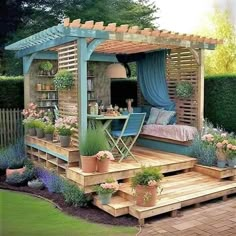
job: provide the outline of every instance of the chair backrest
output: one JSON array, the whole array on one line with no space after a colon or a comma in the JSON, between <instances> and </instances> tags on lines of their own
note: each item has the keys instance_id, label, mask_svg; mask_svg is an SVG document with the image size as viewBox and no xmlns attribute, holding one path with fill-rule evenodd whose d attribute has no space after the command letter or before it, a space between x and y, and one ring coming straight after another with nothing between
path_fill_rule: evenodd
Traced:
<instances>
[{"instance_id":1,"label":"chair backrest","mask_svg":"<svg viewBox=\"0 0 236 236\"><path fill-rule=\"evenodd\" d=\"M140 133L141 130L145 119L146 113L131 113L130 112L129 117L124 125L123 132L126 133L132 133L136 135Z\"/></svg>"}]
</instances>

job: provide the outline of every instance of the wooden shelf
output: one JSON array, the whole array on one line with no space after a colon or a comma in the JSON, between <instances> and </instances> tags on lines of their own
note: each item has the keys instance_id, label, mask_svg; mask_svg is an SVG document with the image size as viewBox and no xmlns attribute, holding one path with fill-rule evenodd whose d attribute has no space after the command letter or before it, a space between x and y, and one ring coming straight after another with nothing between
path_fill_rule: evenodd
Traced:
<instances>
[{"instance_id":1,"label":"wooden shelf","mask_svg":"<svg viewBox=\"0 0 236 236\"><path fill-rule=\"evenodd\" d=\"M57 90L35 90L38 92L57 92Z\"/></svg>"},{"instance_id":2,"label":"wooden shelf","mask_svg":"<svg viewBox=\"0 0 236 236\"><path fill-rule=\"evenodd\" d=\"M42 78L54 78L56 76L54 75L37 75L37 77Z\"/></svg>"}]
</instances>

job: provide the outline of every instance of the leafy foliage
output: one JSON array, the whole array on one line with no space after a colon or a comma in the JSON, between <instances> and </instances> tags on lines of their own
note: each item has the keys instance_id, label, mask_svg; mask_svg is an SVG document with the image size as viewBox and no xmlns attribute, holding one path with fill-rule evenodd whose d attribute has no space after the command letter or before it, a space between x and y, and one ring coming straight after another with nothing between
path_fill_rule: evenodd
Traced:
<instances>
[{"instance_id":1,"label":"leafy foliage","mask_svg":"<svg viewBox=\"0 0 236 236\"><path fill-rule=\"evenodd\" d=\"M224 40L223 44L217 45L216 49L212 51L206 52L205 61L205 75L212 75L226 73L235 73L236 69L236 29L233 24L230 20L230 13L226 11L222 11L215 7L215 12L210 18L210 24L206 24L208 27L202 30L201 34L205 36Z\"/></svg>"},{"instance_id":2,"label":"leafy foliage","mask_svg":"<svg viewBox=\"0 0 236 236\"><path fill-rule=\"evenodd\" d=\"M70 89L72 87L74 79L73 80L73 75L70 71L64 70L62 70L58 72L55 76L53 80L54 84L56 89L59 90Z\"/></svg>"},{"instance_id":3,"label":"leafy foliage","mask_svg":"<svg viewBox=\"0 0 236 236\"><path fill-rule=\"evenodd\" d=\"M135 174L135 176L131 179L132 187L134 188L138 185L143 185L148 186L150 181L154 181L159 182L163 177L162 173L161 173L159 168L153 167L152 166L148 167L142 166L141 171Z\"/></svg>"},{"instance_id":4,"label":"leafy foliage","mask_svg":"<svg viewBox=\"0 0 236 236\"><path fill-rule=\"evenodd\" d=\"M44 133L47 134L53 134L55 130L55 129L54 125L50 123L46 123L44 129Z\"/></svg>"},{"instance_id":5,"label":"leafy foliage","mask_svg":"<svg viewBox=\"0 0 236 236\"><path fill-rule=\"evenodd\" d=\"M41 62L39 66L40 69L44 71L51 71L53 67L53 64L52 63L48 61L43 61L45 62Z\"/></svg>"},{"instance_id":6,"label":"leafy foliage","mask_svg":"<svg viewBox=\"0 0 236 236\"><path fill-rule=\"evenodd\" d=\"M191 97L193 92L193 87L192 83L191 83L187 81L180 81L176 86L176 93L177 97L184 99L187 99Z\"/></svg>"},{"instance_id":7,"label":"leafy foliage","mask_svg":"<svg viewBox=\"0 0 236 236\"><path fill-rule=\"evenodd\" d=\"M224 127L228 131L232 132L236 132L236 104L235 100L236 82L236 75L220 75L216 76L212 76L205 79L205 99L204 109L205 117L212 122L215 126Z\"/></svg>"},{"instance_id":8,"label":"leafy foliage","mask_svg":"<svg viewBox=\"0 0 236 236\"><path fill-rule=\"evenodd\" d=\"M199 164L205 165L208 166L214 166L216 163L216 150L214 146L215 145L204 145L201 139L201 135L199 134L200 135L196 135L193 141L192 146L192 153L193 157L197 158Z\"/></svg>"},{"instance_id":9,"label":"leafy foliage","mask_svg":"<svg viewBox=\"0 0 236 236\"><path fill-rule=\"evenodd\" d=\"M62 193L66 203L67 203L76 207L84 207L88 205L91 200L91 197L86 195L83 191L76 186L76 185L65 182L65 184L64 189Z\"/></svg>"},{"instance_id":10,"label":"leafy foliage","mask_svg":"<svg viewBox=\"0 0 236 236\"><path fill-rule=\"evenodd\" d=\"M98 153L99 151L108 150L109 146L106 136L102 127L98 126L97 128L93 128L89 127L87 130L86 136L80 142L80 154L84 156L92 156Z\"/></svg>"},{"instance_id":11,"label":"leafy foliage","mask_svg":"<svg viewBox=\"0 0 236 236\"><path fill-rule=\"evenodd\" d=\"M23 77L20 76L16 77L12 77L0 76L0 108L23 108L24 106L24 94Z\"/></svg>"}]
</instances>

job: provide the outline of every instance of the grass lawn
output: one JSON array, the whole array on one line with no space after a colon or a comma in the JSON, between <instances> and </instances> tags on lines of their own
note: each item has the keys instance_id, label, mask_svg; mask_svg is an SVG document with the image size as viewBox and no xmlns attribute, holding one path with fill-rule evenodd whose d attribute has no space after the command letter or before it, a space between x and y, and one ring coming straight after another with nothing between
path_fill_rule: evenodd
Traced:
<instances>
[{"instance_id":1,"label":"grass lawn","mask_svg":"<svg viewBox=\"0 0 236 236\"><path fill-rule=\"evenodd\" d=\"M103 236L101 235L110 236L126 236L135 235L138 231L133 227L117 227L92 223L66 215L47 202L24 194L5 191L0 191L0 235L5 236L40 236L44 235L53 236L91 236L95 235Z\"/></svg>"}]
</instances>

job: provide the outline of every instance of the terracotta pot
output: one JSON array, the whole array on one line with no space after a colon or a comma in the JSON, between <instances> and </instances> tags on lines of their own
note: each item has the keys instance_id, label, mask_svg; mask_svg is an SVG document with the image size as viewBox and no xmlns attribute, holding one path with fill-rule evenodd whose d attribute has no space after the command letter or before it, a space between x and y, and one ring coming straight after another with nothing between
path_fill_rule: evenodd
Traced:
<instances>
[{"instance_id":1,"label":"terracotta pot","mask_svg":"<svg viewBox=\"0 0 236 236\"><path fill-rule=\"evenodd\" d=\"M40 84L36 84L36 91L41 91L42 89L42 85Z\"/></svg>"},{"instance_id":2,"label":"terracotta pot","mask_svg":"<svg viewBox=\"0 0 236 236\"><path fill-rule=\"evenodd\" d=\"M149 186L139 185L135 187L136 197L136 205L146 207L150 207L155 206L157 197L157 187L155 186Z\"/></svg>"},{"instance_id":3,"label":"terracotta pot","mask_svg":"<svg viewBox=\"0 0 236 236\"><path fill-rule=\"evenodd\" d=\"M109 166L110 160L106 158L106 159L101 160L97 160L97 172L108 172L109 168Z\"/></svg>"},{"instance_id":4,"label":"terracotta pot","mask_svg":"<svg viewBox=\"0 0 236 236\"><path fill-rule=\"evenodd\" d=\"M16 169L6 169L6 176L8 177L14 173L16 173L23 174L23 173L26 169L25 165L24 167Z\"/></svg>"},{"instance_id":5,"label":"terracotta pot","mask_svg":"<svg viewBox=\"0 0 236 236\"><path fill-rule=\"evenodd\" d=\"M66 147L70 146L71 138L70 136L64 136L60 135L59 137L60 139L61 147Z\"/></svg>"},{"instance_id":6,"label":"terracotta pot","mask_svg":"<svg viewBox=\"0 0 236 236\"><path fill-rule=\"evenodd\" d=\"M46 90L51 90L51 85L50 84L46 84Z\"/></svg>"},{"instance_id":7,"label":"terracotta pot","mask_svg":"<svg viewBox=\"0 0 236 236\"><path fill-rule=\"evenodd\" d=\"M81 158L82 171L86 173L92 173L96 171L97 163L97 159L95 155L93 156L81 156L83 155L80 156Z\"/></svg>"}]
</instances>

